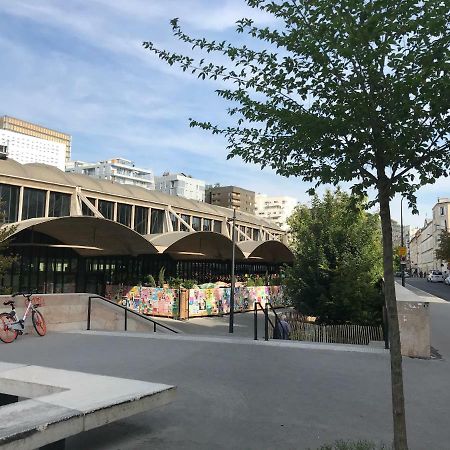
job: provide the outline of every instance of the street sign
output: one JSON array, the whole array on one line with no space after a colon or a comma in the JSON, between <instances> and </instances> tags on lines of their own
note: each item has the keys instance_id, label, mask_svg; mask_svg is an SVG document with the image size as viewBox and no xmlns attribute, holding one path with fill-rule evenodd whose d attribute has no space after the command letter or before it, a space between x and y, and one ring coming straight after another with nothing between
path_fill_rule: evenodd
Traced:
<instances>
[{"instance_id":1,"label":"street sign","mask_svg":"<svg viewBox=\"0 0 450 450\"><path fill-rule=\"evenodd\" d=\"M400 247L399 246L398 251L399 256L406 256L407 254L407 248L405 247Z\"/></svg>"}]
</instances>

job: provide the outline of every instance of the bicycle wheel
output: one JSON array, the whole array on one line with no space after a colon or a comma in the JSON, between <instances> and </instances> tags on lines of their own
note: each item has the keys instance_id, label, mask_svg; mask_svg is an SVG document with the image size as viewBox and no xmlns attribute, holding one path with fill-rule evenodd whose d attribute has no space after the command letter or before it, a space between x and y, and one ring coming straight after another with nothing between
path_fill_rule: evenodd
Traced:
<instances>
[{"instance_id":1,"label":"bicycle wheel","mask_svg":"<svg viewBox=\"0 0 450 450\"><path fill-rule=\"evenodd\" d=\"M4 342L5 343L10 343L14 341L17 337L18 335L18 331L13 329L9 328L10 324L14 322L12 318L6 313L1 313L0 316L0 340Z\"/></svg>"},{"instance_id":2,"label":"bicycle wheel","mask_svg":"<svg viewBox=\"0 0 450 450\"><path fill-rule=\"evenodd\" d=\"M45 321L42 315L39 311L33 310L32 313L32 322L35 329L39 336L43 336L45 335L47 330Z\"/></svg>"}]
</instances>

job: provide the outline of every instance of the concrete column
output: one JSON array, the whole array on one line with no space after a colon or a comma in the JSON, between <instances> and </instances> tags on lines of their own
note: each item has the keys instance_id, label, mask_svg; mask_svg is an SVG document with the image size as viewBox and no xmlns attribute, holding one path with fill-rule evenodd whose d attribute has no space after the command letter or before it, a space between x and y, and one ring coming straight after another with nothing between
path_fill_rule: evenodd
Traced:
<instances>
[{"instance_id":1,"label":"concrete column","mask_svg":"<svg viewBox=\"0 0 450 450\"><path fill-rule=\"evenodd\" d=\"M132 205L131 216L131 229L135 229L134 223L135 219L135 205Z\"/></svg>"},{"instance_id":2,"label":"concrete column","mask_svg":"<svg viewBox=\"0 0 450 450\"><path fill-rule=\"evenodd\" d=\"M46 192L45 209L44 217L49 217L49 210L50 196L50 192L48 189Z\"/></svg>"},{"instance_id":3,"label":"concrete column","mask_svg":"<svg viewBox=\"0 0 450 450\"><path fill-rule=\"evenodd\" d=\"M113 211L113 219L116 223L117 221L117 214L118 206L117 202L114 202Z\"/></svg>"},{"instance_id":4,"label":"concrete column","mask_svg":"<svg viewBox=\"0 0 450 450\"><path fill-rule=\"evenodd\" d=\"M148 208L148 213L147 230L147 234L150 234L151 232L151 214L152 208Z\"/></svg>"},{"instance_id":5,"label":"concrete column","mask_svg":"<svg viewBox=\"0 0 450 450\"><path fill-rule=\"evenodd\" d=\"M16 220L21 221L22 219L23 199L24 191L24 187L22 186L20 186L19 194L18 211L18 219Z\"/></svg>"}]
</instances>

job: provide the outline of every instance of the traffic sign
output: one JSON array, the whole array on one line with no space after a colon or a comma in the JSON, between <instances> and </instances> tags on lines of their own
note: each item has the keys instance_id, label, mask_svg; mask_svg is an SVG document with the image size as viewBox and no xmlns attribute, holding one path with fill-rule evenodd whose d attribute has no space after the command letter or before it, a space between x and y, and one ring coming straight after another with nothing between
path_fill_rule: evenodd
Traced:
<instances>
[{"instance_id":1,"label":"traffic sign","mask_svg":"<svg viewBox=\"0 0 450 450\"><path fill-rule=\"evenodd\" d=\"M398 254L401 256L406 256L407 254L407 248L405 247L399 247L398 250Z\"/></svg>"}]
</instances>

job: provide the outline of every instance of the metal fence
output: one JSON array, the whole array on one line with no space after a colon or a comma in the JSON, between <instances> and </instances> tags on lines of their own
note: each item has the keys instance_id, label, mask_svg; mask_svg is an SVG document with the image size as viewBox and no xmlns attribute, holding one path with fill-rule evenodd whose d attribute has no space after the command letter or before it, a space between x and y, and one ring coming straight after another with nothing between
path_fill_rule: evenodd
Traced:
<instances>
[{"instance_id":1,"label":"metal fence","mask_svg":"<svg viewBox=\"0 0 450 450\"><path fill-rule=\"evenodd\" d=\"M294 313L287 314L287 320L291 328L291 332L290 336L292 340L296 340L313 342L334 343L364 345L368 345L370 341L383 341L384 339L382 326L356 325L349 324L331 325L322 325L313 323L305 322L305 318Z\"/></svg>"}]
</instances>

